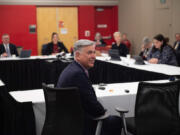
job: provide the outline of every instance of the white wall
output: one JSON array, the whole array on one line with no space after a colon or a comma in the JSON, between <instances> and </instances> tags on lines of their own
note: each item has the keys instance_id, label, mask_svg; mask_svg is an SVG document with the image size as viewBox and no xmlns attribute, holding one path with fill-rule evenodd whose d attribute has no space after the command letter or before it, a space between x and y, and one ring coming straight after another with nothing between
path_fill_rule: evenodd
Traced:
<instances>
[{"instance_id":1,"label":"white wall","mask_svg":"<svg viewBox=\"0 0 180 135\"><path fill-rule=\"evenodd\" d=\"M132 53L134 54L138 54L140 50L142 38L145 36L149 36L151 38L156 35L156 34L161 33L170 38L170 41L171 45L174 40L174 36L175 32L180 32L180 0L165 0L168 2L165 4L160 4L160 0L119 0L119 29L121 32L125 32L128 34L129 38L132 42L133 46L132 47Z\"/></svg>"},{"instance_id":2,"label":"white wall","mask_svg":"<svg viewBox=\"0 0 180 135\"><path fill-rule=\"evenodd\" d=\"M180 0L173 0L173 6L172 13L173 11L172 20L172 25L173 31L172 29L173 36L173 38L175 33L180 33Z\"/></svg>"}]
</instances>

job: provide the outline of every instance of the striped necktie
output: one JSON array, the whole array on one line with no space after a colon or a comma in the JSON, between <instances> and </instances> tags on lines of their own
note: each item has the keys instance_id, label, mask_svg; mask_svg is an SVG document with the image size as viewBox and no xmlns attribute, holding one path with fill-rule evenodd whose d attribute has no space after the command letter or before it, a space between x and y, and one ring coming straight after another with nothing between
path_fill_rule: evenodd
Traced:
<instances>
[{"instance_id":1,"label":"striped necktie","mask_svg":"<svg viewBox=\"0 0 180 135\"><path fill-rule=\"evenodd\" d=\"M7 45L5 45L6 52L9 58L11 56L10 49L9 51L9 46Z\"/></svg>"},{"instance_id":2,"label":"striped necktie","mask_svg":"<svg viewBox=\"0 0 180 135\"><path fill-rule=\"evenodd\" d=\"M178 48L179 44L179 42L177 42L175 46L175 50Z\"/></svg>"}]
</instances>

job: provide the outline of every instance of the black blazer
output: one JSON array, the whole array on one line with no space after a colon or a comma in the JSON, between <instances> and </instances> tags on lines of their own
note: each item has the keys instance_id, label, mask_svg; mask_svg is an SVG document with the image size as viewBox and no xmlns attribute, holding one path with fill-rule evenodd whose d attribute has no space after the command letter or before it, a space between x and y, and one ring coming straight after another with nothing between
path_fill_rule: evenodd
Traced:
<instances>
[{"instance_id":1,"label":"black blazer","mask_svg":"<svg viewBox=\"0 0 180 135\"><path fill-rule=\"evenodd\" d=\"M16 54L14 55L18 56L18 54L16 46L10 43L9 46L10 51L11 55ZM0 55L1 55L6 52L5 48L3 44L0 44Z\"/></svg>"},{"instance_id":2,"label":"black blazer","mask_svg":"<svg viewBox=\"0 0 180 135\"><path fill-rule=\"evenodd\" d=\"M53 42L49 42L51 43L48 43L45 50L44 51L44 55L51 55L53 52L53 45L54 47ZM68 53L68 50L67 49L62 42L59 42L57 43L59 52L65 51L63 52Z\"/></svg>"},{"instance_id":3,"label":"black blazer","mask_svg":"<svg viewBox=\"0 0 180 135\"><path fill-rule=\"evenodd\" d=\"M180 42L179 40L178 46L176 50L176 51L180 51ZM177 43L177 41L175 41L173 47L174 49Z\"/></svg>"},{"instance_id":4,"label":"black blazer","mask_svg":"<svg viewBox=\"0 0 180 135\"><path fill-rule=\"evenodd\" d=\"M94 117L98 117L104 114L105 112L104 108L103 107L98 101L91 83L84 70L76 61L73 61L72 63L67 66L61 74L58 81L57 86L58 88L67 87L72 87L70 86L78 87L81 97L82 105L86 113L87 112L90 116Z\"/></svg>"},{"instance_id":5,"label":"black blazer","mask_svg":"<svg viewBox=\"0 0 180 135\"><path fill-rule=\"evenodd\" d=\"M101 44L100 45L96 45L96 47L105 47L106 46L106 42L102 39L100 41ZM97 40L93 40L96 42L97 42Z\"/></svg>"},{"instance_id":6,"label":"black blazer","mask_svg":"<svg viewBox=\"0 0 180 135\"><path fill-rule=\"evenodd\" d=\"M78 87L79 89L81 100L82 106L85 114L84 115L84 124L83 135L91 135L95 133L96 125L96 121L93 120L93 118L101 116L105 113L105 110L102 105L101 105L97 99L95 92L90 81L82 67L75 61L72 62L72 63L67 66L61 74L58 81L57 86L58 88L67 87ZM69 100L68 98L67 100Z\"/></svg>"},{"instance_id":7,"label":"black blazer","mask_svg":"<svg viewBox=\"0 0 180 135\"><path fill-rule=\"evenodd\" d=\"M110 49L118 49L119 51L119 55L122 56L126 57L126 56L129 52L127 47L125 47L127 46L122 43L118 46L117 45L115 42L113 45L112 43L112 48Z\"/></svg>"}]
</instances>

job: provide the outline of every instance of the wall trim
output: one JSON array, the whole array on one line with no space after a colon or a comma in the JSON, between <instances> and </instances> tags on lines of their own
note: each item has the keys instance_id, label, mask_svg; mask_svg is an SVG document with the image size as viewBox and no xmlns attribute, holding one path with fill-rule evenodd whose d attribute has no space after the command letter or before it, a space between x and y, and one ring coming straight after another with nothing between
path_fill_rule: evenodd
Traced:
<instances>
[{"instance_id":1,"label":"wall trim","mask_svg":"<svg viewBox=\"0 0 180 135\"><path fill-rule=\"evenodd\" d=\"M38 5L42 6L51 5L55 6L56 5L62 5L69 6L67 5L71 6L76 5L74 6L81 5L103 5L107 6L118 5L118 0L0 0L0 5Z\"/></svg>"}]
</instances>

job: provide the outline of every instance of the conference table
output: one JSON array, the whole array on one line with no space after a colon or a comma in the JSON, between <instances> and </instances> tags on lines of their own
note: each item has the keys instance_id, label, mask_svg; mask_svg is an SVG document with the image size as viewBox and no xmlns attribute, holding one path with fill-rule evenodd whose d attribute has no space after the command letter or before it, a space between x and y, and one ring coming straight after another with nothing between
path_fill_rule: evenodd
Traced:
<instances>
[{"instance_id":1,"label":"conference table","mask_svg":"<svg viewBox=\"0 0 180 135\"><path fill-rule=\"evenodd\" d=\"M98 99L107 110L110 115L119 115L115 110L116 107L119 107L124 108L129 110L129 111L126 115L126 117L130 117L134 116L134 111L136 96L137 91L139 82L131 82L129 83L122 83L106 84L105 89L103 90L99 89L99 85L93 85L94 88ZM45 103L44 94L42 89L36 89L38 90L18 91L10 92L13 98L19 102L32 102L35 116L36 124L36 135L40 135L41 133L45 118ZM162 83L169 82L169 80L159 80L157 81L150 81L148 82L158 83ZM129 92L126 91L128 90Z\"/></svg>"},{"instance_id":2,"label":"conference table","mask_svg":"<svg viewBox=\"0 0 180 135\"><path fill-rule=\"evenodd\" d=\"M104 55L96 58L95 66L89 72L91 81L95 84L104 83L109 85L106 86L106 90L99 90L98 85L94 85L96 92L98 98L111 114L118 114L114 111L115 105L120 106L129 109L130 111L126 116L133 116L134 112L135 95L137 91L138 81L144 81L157 80L168 79L173 76L180 78L180 68L175 66L171 66L162 64L151 64L147 63L147 61L145 65L138 65L134 64L135 60L123 57L121 57L121 61L115 61L111 60L106 54L102 54ZM66 66L73 61L67 57L63 58L58 58L55 56L33 56L33 57L21 59L22 58L12 58L0 59L0 66L1 68L0 73L0 77L6 86L8 91L13 91L9 93L20 103L27 103L32 102L33 112L35 115L35 122L37 135L40 135L44 121L45 115L45 110L44 99L42 89L42 82L49 84L56 84L57 81L60 74ZM131 91L127 93L123 90L128 89ZM33 123L33 118L31 121L29 116L30 123Z\"/></svg>"},{"instance_id":3,"label":"conference table","mask_svg":"<svg viewBox=\"0 0 180 135\"><path fill-rule=\"evenodd\" d=\"M97 60L98 62L92 70L97 70L99 71L101 75L95 76L92 78L101 77L97 80L100 80L100 82L109 83L129 82L139 81L158 80L163 79L167 79L173 76L177 77L178 79L180 76L180 67L163 64L151 64L146 61L145 64L146 65L139 65L135 64L135 60L131 58L132 59L129 59L125 57L121 57L121 61L118 61L112 60L106 55L103 57L97 57ZM95 69L97 68L102 68L100 69Z\"/></svg>"},{"instance_id":4,"label":"conference table","mask_svg":"<svg viewBox=\"0 0 180 135\"><path fill-rule=\"evenodd\" d=\"M6 85L9 91L24 90L34 89L38 89L42 88L42 82L56 85L59 76L65 67L72 62L72 59L69 59L69 53L66 58L58 58L55 56L33 56L29 58L0 58L0 68L1 66L0 74L0 78ZM90 79L93 84L106 83L115 83L126 82L143 81L154 80L167 79L173 76L180 78L180 67L173 66L162 64L151 64L147 63L147 61L145 65L138 65L134 64L135 60L126 58L121 56L122 61L114 61L109 59L111 58L104 54L102 55L104 56L98 57L97 56L94 68L89 70Z\"/></svg>"},{"instance_id":5,"label":"conference table","mask_svg":"<svg viewBox=\"0 0 180 135\"><path fill-rule=\"evenodd\" d=\"M38 88L40 88L43 80L43 69L45 61L48 60L54 59L57 57L53 56L32 56L29 58L20 58L16 57L4 58L0 58L0 78L6 85L9 91L22 90Z\"/></svg>"},{"instance_id":6,"label":"conference table","mask_svg":"<svg viewBox=\"0 0 180 135\"><path fill-rule=\"evenodd\" d=\"M3 86L4 86L4 84L0 79L0 87Z\"/></svg>"}]
</instances>

